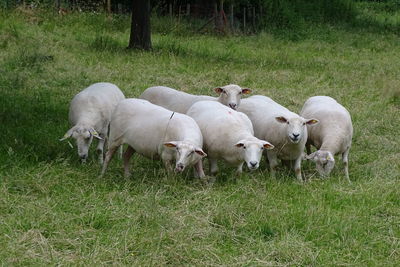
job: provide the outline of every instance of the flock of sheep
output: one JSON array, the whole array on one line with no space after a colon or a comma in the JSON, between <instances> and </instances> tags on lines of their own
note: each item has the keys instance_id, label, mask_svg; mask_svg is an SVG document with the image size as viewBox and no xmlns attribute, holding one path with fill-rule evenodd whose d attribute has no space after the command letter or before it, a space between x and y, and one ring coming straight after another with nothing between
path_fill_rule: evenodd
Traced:
<instances>
[{"instance_id":1,"label":"flock of sheep","mask_svg":"<svg viewBox=\"0 0 400 267\"><path fill-rule=\"evenodd\" d=\"M111 159L117 150L124 144L128 145L123 157L125 177L130 175L129 160L135 152L151 159L161 158L168 171L182 172L186 167L193 166L195 176L201 178L205 177L202 160L207 155L210 167L210 174L214 175L218 170L217 161L221 159L236 167L237 172L241 173L244 162L250 170L256 170L259 166L262 155L266 155L271 175L275 176L275 169L278 164L278 159L294 169L297 179L302 182L301 163L303 159L313 160L320 175L327 176L333 169L335 162L334 155L341 154L346 178L349 182L348 163L348 156L351 145L353 130L350 114L346 109L332 98L325 96L315 96L308 99L298 115L265 96L257 95L242 99L242 94L248 94L252 91L232 84L214 89L220 97L193 95L163 86L150 87L143 92L139 98L126 98L116 85L109 83L96 83L83 90L72 99L69 111L69 121L72 126L60 141L71 137L76 140L79 156L84 163L87 158L90 145L94 137L99 140L97 148L100 162L103 166L101 176L105 173ZM104 159L104 146L106 142L108 148ZM311 145L319 149L311 154ZM307 154L303 151L306 146Z\"/></svg>"}]
</instances>

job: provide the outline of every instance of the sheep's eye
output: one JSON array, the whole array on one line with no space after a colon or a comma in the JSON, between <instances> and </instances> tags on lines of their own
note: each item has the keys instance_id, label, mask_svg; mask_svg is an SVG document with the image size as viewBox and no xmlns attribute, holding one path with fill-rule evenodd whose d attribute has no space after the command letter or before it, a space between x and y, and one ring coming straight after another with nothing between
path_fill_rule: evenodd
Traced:
<instances>
[{"instance_id":1,"label":"sheep's eye","mask_svg":"<svg viewBox=\"0 0 400 267\"><path fill-rule=\"evenodd\" d=\"M259 148L262 150L265 148L263 147Z\"/></svg>"},{"instance_id":2,"label":"sheep's eye","mask_svg":"<svg viewBox=\"0 0 400 267\"><path fill-rule=\"evenodd\" d=\"M226 94L226 92L227 91L223 90L222 93Z\"/></svg>"},{"instance_id":3,"label":"sheep's eye","mask_svg":"<svg viewBox=\"0 0 400 267\"><path fill-rule=\"evenodd\" d=\"M243 92L239 92L239 95L243 94L241 93Z\"/></svg>"},{"instance_id":4,"label":"sheep's eye","mask_svg":"<svg viewBox=\"0 0 400 267\"><path fill-rule=\"evenodd\" d=\"M289 121L285 122L288 124L289 124Z\"/></svg>"},{"instance_id":5,"label":"sheep's eye","mask_svg":"<svg viewBox=\"0 0 400 267\"><path fill-rule=\"evenodd\" d=\"M304 126L306 123L303 123Z\"/></svg>"},{"instance_id":6,"label":"sheep's eye","mask_svg":"<svg viewBox=\"0 0 400 267\"><path fill-rule=\"evenodd\" d=\"M243 146L243 149L246 149L246 146Z\"/></svg>"}]
</instances>

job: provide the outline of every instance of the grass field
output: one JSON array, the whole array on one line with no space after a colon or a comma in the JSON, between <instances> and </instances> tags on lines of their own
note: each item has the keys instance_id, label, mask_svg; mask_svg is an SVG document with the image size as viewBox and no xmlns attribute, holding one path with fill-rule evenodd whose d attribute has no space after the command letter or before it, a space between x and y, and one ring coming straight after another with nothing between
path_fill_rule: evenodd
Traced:
<instances>
[{"instance_id":1,"label":"grass field","mask_svg":"<svg viewBox=\"0 0 400 267\"><path fill-rule=\"evenodd\" d=\"M252 36L221 37L210 35L182 34L177 27L169 34L162 20L154 21L156 31L153 35L153 52L126 51L129 29L129 18L115 16L111 20L100 14L71 14L61 17L44 12L20 10L0 12L0 223L0 261L4 266L91 265L105 264L143 266L400 266L400 260L400 92L400 37L395 32L337 26L316 26L310 29L306 37L296 41L269 33ZM69 100L79 91L93 82L107 81L117 84L128 97L136 97L148 86L163 85L198 94L211 94L214 87L232 83L251 88L254 94L266 94L294 111L299 111L305 100L312 95L331 95L347 107L352 115L355 132L350 157L350 185L344 180L340 162L329 179L319 179L312 163L303 162L303 170L309 181L299 185L292 172L281 168L276 179L271 179L263 164L258 171L237 176L229 166L223 166L215 184L209 188L188 176L167 176L160 163L135 156L133 167L133 177L126 181L122 176L122 163L115 157L104 179L97 178L100 170L91 150L89 164L79 164L76 148L58 140L69 128L67 117Z\"/></svg>"}]
</instances>

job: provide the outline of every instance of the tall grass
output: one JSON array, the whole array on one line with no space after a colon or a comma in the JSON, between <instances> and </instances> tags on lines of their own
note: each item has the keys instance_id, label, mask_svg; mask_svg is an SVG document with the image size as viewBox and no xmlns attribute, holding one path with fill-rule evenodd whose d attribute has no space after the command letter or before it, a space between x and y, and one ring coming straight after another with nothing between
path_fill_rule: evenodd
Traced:
<instances>
[{"instance_id":1,"label":"tall grass","mask_svg":"<svg viewBox=\"0 0 400 267\"><path fill-rule=\"evenodd\" d=\"M349 0L336 0L332 1L328 0L314 0L310 1L298 0L293 1L285 0L273 0L269 1L262 1L267 15L263 17L264 28L273 27L287 29L301 29L307 26L307 24L311 22L316 23L330 22L331 23L347 23L351 22L355 19L357 12L356 6L355 6L353 1Z\"/></svg>"},{"instance_id":2,"label":"tall grass","mask_svg":"<svg viewBox=\"0 0 400 267\"><path fill-rule=\"evenodd\" d=\"M397 266L400 261L399 246L400 229L399 166L399 104L395 97L399 93L400 61L399 36L392 32L329 26L324 25L309 29L308 37L294 41L265 32L259 35L225 37L155 31L153 35L154 49L149 53L128 50L129 17L108 17L102 14L71 14L61 17L43 11L17 12L0 12L0 215L0 262L5 265L142 265L239 266ZM331 95L347 107L352 115L355 131L350 157L350 184L344 181L339 158L330 179L321 179L316 175L315 166L305 161L303 168L307 182L298 185L292 172L280 166L277 179L271 178L264 162L258 171L237 176L231 167L223 164L213 186L205 186L190 176L191 172L180 175L167 175L161 163L134 155L133 178L126 180L122 177L122 162L115 157L104 179L98 178L100 168L95 159L93 146L88 164L80 165L75 148L58 141L69 127L67 119L69 102L74 95L88 85L100 81L116 83L128 97L137 97L145 88L155 85L165 85L196 94L212 94L213 87L234 83L253 89L253 94L265 94L294 111L299 111L305 100L311 95Z\"/></svg>"}]
</instances>

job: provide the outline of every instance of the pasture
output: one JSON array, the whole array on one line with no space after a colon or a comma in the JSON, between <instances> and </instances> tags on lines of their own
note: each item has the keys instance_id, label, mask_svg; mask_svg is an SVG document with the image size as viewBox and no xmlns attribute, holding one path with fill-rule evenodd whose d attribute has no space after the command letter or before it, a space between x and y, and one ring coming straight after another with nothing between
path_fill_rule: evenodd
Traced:
<instances>
[{"instance_id":1,"label":"pasture","mask_svg":"<svg viewBox=\"0 0 400 267\"><path fill-rule=\"evenodd\" d=\"M95 265L102 264L144 266L397 266L400 262L400 105L399 101L400 69L400 37L391 31L335 26L316 26L310 29L305 38L294 40L267 33L251 36L224 36L188 34L179 27L160 18L153 22L153 52L130 51L125 49L129 36L129 18L122 16L107 17L101 14L70 14L60 17L45 11L20 10L0 12L0 263L11 266L34 265ZM305 161L302 166L307 182L303 184L297 182L293 173L280 166L275 180L270 177L264 162L257 171L237 176L231 167L223 165L214 185L206 186L187 175L167 175L161 163L134 156L131 179L124 180L121 160L114 158L105 176L99 179L100 167L92 144L88 164L79 164L75 145L57 141L68 129L68 104L73 96L88 85L101 80L117 84L127 97L137 97L145 88L155 85L164 85L196 94L213 94L212 88L232 83L253 89L253 94L266 94L295 112L299 112L305 100L312 95L328 95L334 97L350 111L353 120L354 134L349 166L351 185L345 181L339 159L330 179L319 179L314 164ZM165 25L174 25L172 33Z\"/></svg>"}]
</instances>

